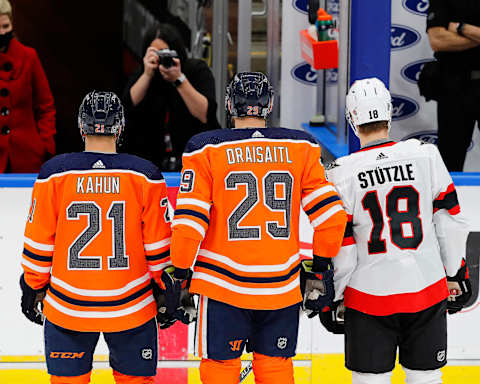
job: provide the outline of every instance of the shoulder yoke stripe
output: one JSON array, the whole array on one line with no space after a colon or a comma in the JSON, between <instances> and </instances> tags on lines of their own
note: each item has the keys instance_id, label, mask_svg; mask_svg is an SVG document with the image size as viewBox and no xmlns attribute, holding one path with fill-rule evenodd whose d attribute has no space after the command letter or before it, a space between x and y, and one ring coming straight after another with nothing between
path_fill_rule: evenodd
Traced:
<instances>
[{"instance_id":1,"label":"shoulder yoke stripe","mask_svg":"<svg viewBox=\"0 0 480 384\"><path fill-rule=\"evenodd\" d=\"M280 139L279 139L264 138L260 139L251 139L237 140L227 141L222 143L216 144L208 144L198 149L188 153L184 152L182 156L191 156L202 152L206 149L211 148L217 148L228 145L232 145L246 143L265 143L263 142L272 143L285 142L289 143L298 144L308 144L313 147L317 148L320 147L319 144L313 143L309 141L305 140Z\"/></svg>"},{"instance_id":2,"label":"shoulder yoke stripe","mask_svg":"<svg viewBox=\"0 0 480 384\"><path fill-rule=\"evenodd\" d=\"M117 169L97 169L99 170L91 169L85 170L74 170L55 173L44 179L37 179L35 183L43 183L48 181L53 178L65 176L71 174L75 175L76 174L80 175L85 174L101 174L106 173L111 174L115 173L126 174L131 174L145 178L147 182L154 183L165 183L164 179L159 180L155 180L148 178L145 174L131 170Z\"/></svg>"}]
</instances>

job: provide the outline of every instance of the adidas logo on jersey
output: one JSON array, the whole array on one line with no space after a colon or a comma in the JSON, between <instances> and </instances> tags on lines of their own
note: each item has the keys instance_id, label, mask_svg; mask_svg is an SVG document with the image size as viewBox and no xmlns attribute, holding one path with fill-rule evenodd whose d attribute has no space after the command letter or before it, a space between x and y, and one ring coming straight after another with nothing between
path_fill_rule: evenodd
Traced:
<instances>
[{"instance_id":1,"label":"adidas logo on jersey","mask_svg":"<svg viewBox=\"0 0 480 384\"><path fill-rule=\"evenodd\" d=\"M105 169L106 167L102 161L100 160L99 160L93 164L92 167L94 169Z\"/></svg>"},{"instance_id":2,"label":"adidas logo on jersey","mask_svg":"<svg viewBox=\"0 0 480 384\"><path fill-rule=\"evenodd\" d=\"M251 137L254 138L264 137L264 136L261 132L257 131L255 131L252 135Z\"/></svg>"},{"instance_id":3,"label":"adidas logo on jersey","mask_svg":"<svg viewBox=\"0 0 480 384\"><path fill-rule=\"evenodd\" d=\"M325 167L326 170L330 170L336 167L339 167L340 166L335 160L331 162Z\"/></svg>"},{"instance_id":4,"label":"adidas logo on jersey","mask_svg":"<svg viewBox=\"0 0 480 384\"><path fill-rule=\"evenodd\" d=\"M381 160L386 159L389 157L387 156L382 152L379 152L381 153L377 156L376 160Z\"/></svg>"}]
</instances>

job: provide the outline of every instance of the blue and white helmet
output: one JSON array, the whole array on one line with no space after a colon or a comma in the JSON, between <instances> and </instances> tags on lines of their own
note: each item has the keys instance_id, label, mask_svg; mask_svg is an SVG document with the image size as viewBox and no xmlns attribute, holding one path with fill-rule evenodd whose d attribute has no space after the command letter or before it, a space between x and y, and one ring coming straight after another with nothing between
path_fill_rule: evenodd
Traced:
<instances>
[{"instance_id":1,"label":"blue and white helmet","mask_svg":"<svg viewBox=\"0 0 480 384\"><path fill-rule=\"evenodd\" d=\"M243 117L247 116L260 117L266 119L271 112L273 107L274 95L273 89L266 75L260 72L242 72L235 75L226 89L225 102L226 111L233 117Z\"/></svg>"},{"instance_id":2,"label":"blue and white helmet","mask_svg":"<svg viewBox=\"0 0 480 384\"><path fill-rule=\"evenodd\" d=\"M349 91L346 98L346 118L355 134L358 136L358 131L357 127L361 125L381 121L388 121L388 129L390 129L392 117L392 106L390 93L382 81L377 78L366 78L354 82Z\"/></svg>"},{"instance_id":3,"label":"blue and white helmet","mask_svg":"<svg viewBox=\"0 0 480 384\"><path fill-rule=\"evenodd\" d=\"M112 92L92 91L85 96L79 109L78 118L78 125L81 132L82 136L89 135L98 135L111 136L116 135L118 139L125 125L124 114L124 110L121 102L117 95Z\"/></svg>"}]
</instances>

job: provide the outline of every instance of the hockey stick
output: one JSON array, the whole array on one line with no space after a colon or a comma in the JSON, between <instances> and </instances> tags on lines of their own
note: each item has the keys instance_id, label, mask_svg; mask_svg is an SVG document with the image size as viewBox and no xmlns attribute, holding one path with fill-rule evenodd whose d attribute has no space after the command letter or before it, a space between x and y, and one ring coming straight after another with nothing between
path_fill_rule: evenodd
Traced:
<instances>
[{"instance_id":1,"label":"hockey stick","mask_svg":"<svg viewBox=\"0 0 480 384\"><path fill-rule=\"evenodd\" d=\"M252 370L253 366L252 361L248 361L243 369L240 374L239 379L239 383L242 383L246 378Z\"/></svg>"}]
</instances>

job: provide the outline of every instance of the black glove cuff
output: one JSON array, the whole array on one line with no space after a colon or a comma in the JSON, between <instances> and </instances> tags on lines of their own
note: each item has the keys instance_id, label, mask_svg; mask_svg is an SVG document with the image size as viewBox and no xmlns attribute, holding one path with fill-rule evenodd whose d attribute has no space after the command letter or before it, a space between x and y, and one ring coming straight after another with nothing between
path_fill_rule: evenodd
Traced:
<instances>
[{"instance_id":1,"label":"black glove cuff","mask_svg":"<svg viewBox=\"0 0 480 384\"><path fill-rule=\"evenodd\" d=\"M173 275L175 279L184 280L188 278L190 270L188 268L184 269L179 268L175 267L175 269Z\"/></svg>"},{"instance_id":2,"label":"black glove cuff","mask_svg":"<svg viewBox=\"0 0 480 384\"><path fill-rule=\"evenodd\" d=\"M323 272L328 270L332 268L332 262L331 258L327 258L314 255L313 258L312 272Z\"/></svg>"},{"instance_id":3,"label":"black glove cuff","mask_svg":"<svg viewBox=\"0 0 480 384\"><path fill-rule=\"evenodd\" d=\"M20 278L20 286L23 292L24 291L28 291L35 294L43 292L46 292L49 286L49 284L47 284L43 287L39 289L36 290L32 288L26 283L25 278L23 273Z\"/></svg>"}]
</instances>

